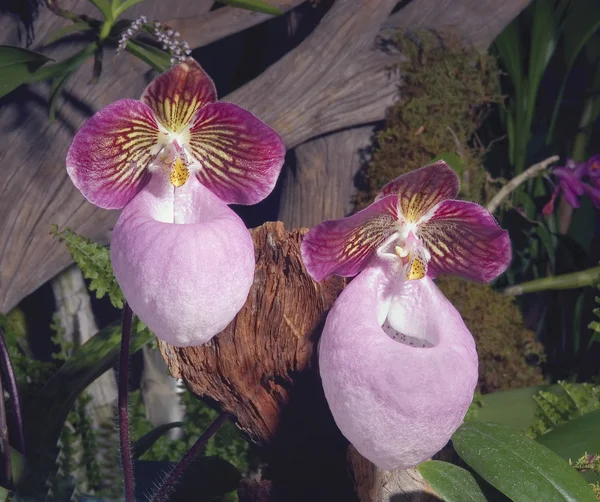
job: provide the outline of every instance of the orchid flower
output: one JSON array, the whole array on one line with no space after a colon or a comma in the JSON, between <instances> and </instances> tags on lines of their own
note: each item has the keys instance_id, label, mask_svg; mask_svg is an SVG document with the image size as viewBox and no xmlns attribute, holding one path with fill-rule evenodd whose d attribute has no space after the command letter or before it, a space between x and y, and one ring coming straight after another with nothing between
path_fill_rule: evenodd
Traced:
<instances>
[{"instance_id":1,"label":"orchid flower","mask_svg":"<svg viewBox=\"0 0 600 502\"><path fill-rule=\"evenodd\" d=\"M488 211L474 203L455 200L459 187L458 178L445 162L438 162L397 178L384 187L372 205L350 217L320 223L306 235L301 246L302 257L310 275L318 282L332 275L351 276L359 274L341 293L328 315L320 341L319 364L325 395L334 418L341 431L362 455L382 469L409 468L429 458L443 447L461 423L472 400L478 377L478 361L474 341L460 315L431 280L436 276L449 273L480 281L489 281L504 271L510 262L511 248L507 232L501 229Z\"/></svg>"},{"instance_id":2,"label":"orchid flower","mask_svg":"<svg viewBox=\"0 0 600 502\"><path fill-rule=\"evenodd\" d=\"M550 201L543 207L542 213L545 217L553 213L556 199L560 194L572 208L578 208L580 205L579 199L585 194L589 197L597 208L600 208L600 155L595 155L586 162L577 163L572 159L567 159L566 165L554 167L551 172L556 178L558 182L553 191Z\"/></svg>"},{"instance_id":3,"label":"orchid flower","mask_svg":"<svg viewBox=\"0 0 600 502\"><path fill-rule=\"evenodd\" d=\"M111 258L115 276L132 310L161 339L177 346L197 345L205 342L226 327L244 304L253 280L255 259L252 239L243 222L226 204L256 204L272 191L283 164L285 148L278 134L249 112L231 103L217 102L214 83L195 61L189 60L175 66L152 81L139 100L123 99L100 110L82 126L75 136L67 156L67 171L73 182L88 201L102 208L123 209L112 234Z\"/></svg>"}]
</instances>

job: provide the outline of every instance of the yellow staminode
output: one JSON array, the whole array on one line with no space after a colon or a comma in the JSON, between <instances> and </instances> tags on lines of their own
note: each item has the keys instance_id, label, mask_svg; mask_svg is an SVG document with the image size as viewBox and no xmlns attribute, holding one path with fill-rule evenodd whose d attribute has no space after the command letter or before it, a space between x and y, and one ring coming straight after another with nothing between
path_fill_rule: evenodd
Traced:
<instances>
[{"instance_id":1,"label":"yellow staminode","mask_svg":"<svg viewBox=\"0 0 600 502\"><path fill-rule=\"evenodd\" d=\"M183 186L187 181L189 179L190 173L184 161L179 157L172 163L172 170L170 176L170 181L173 186L177 188Z\"/></svg>"},{"instance_id":2,"label":"yellow staminode","mask_svg":"<svg viewBox=\"0 0 600 502\"><path fill-rule=\"evenodd\" d=\"M418 280L423 278L426 274L426 265L419 256L415 256L410 265L409 269L407 273L407 278L410 280Z\"/></svg>"}]
</instances>

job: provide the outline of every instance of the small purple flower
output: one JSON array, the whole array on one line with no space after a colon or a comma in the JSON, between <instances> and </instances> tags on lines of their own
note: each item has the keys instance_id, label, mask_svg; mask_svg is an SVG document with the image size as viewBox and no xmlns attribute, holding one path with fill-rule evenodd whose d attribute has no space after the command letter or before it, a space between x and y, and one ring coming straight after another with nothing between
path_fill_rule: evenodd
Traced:
<instances>
[{"instance_id":1,"label":"small purple flower","mask_svg":"<svg viewBox=\"0 0 600 502\"><path fill-rule=\"evenodd\" d=\"M74 184L91 203L106 209L123 209L114 229L111 244L111 257L115 275L131 308L158 337L176 346L197 345L205 342L227 326L243 305L253 281L255 259L252 239L244 223L226 204L254 204L268 195L274 186L283 164L285 148L279 135L249 112L231 103L216 102L216 92L213 82L195 61L189 60L160 75L149 84L140 101L125 99L113 103L96 113L77 133L67 155L67 171Z\"/></svg>"},{"instance_id":2,"label":"small purple flower","mask_svg":"<svg viewBox=\"0 0 600 502\"><path fill-rule=\"evenodd\" d=\"M332 275L357 276L342 292L328 315L320 342L319 367L326 398L338 427L361 454L382 469L409 468L429 458L443 447L461 423L471 402L478 377L478 361L474 341L460 315L430 279L440 274L451 273L475 280L489 281L507 268L511 258L511 247L507 232L501 229L488 211L474 203L456 200L459 184L457 176L446 163L438 162L397 178L385 186L371 206L347 218L323 222L312 229L302 241L301 252L308 273L318 281Z\"/></svg>"},{"instance_id":3,"label":"small purple flower","mask_svg":"<svg viewBox=\"0 0 600 502\"><path fill-rule=\"evenodd\" d=\"M542 215L547 216L553 213L556 199L561 194L570 206L577 209L580 205L579 199L585 194L590 198L596 207L600 208L600 154L590 158L587 162L577 163L571 159L567 159L566 165L553 168L552 173L556 178L558 182L554 189L550 201L546 204L542 210Z\"/></svg>"}]
</instances>

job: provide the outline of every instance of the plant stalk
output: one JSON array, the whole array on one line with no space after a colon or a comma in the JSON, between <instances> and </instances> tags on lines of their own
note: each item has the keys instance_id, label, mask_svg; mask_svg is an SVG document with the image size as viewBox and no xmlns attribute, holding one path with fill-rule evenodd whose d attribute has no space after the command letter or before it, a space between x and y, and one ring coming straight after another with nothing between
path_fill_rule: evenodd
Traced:
<instances>
[{"instance_id":1,"label":"plant stalk","mask_svg":"<svg viewBox=\"0 0 600 502\"><path fill-rule=\"evenodd\" d=\"M4 397L4 391L2 383L2 379L0 376L0 446L2 457L2 464L1 468L2 478L2 486L5 488L12 489L12 476L11 453L10 446L7 423L6 411Z\"/></svg>"},{"instance_id":2,"label":"plant stalk","mask_svg":"<svg viewBox=\"0 0 600 502\"><path fill-rule=\"evenodd\" d=\"M14 370L2 328L0 328L0 364L2 368L2 375L6 380L12 406L13 414L16 424L17 448L24 456L26 455L23 425L22 408L16 379Z\"/></svg>"},{"instance_id":3,"label":"plant stalk","mask_svg":"<svg viewBox=\"0 0 600 502\"><path fill-rule=\"evenodd\" d=\"M169 495L181 477L212 436L216 433L226 420L230 418L230 414L226 412L222 412L211 424L182 458L159 489L151 500L151 502L167 502Z\"/></svg>"},{"instance_id":4,"label":"plant stalk","mask_svg":"<svg viewBox=\"0 0 600 502\"><path fill-rule=\"evenodd\" d=\"M125 496L125 502L134 502L134 480L131 448L129 436L128 411L129 352L130 344L132 317L132 311L126 301L124 306L119 371L118 398L119 420L119 429L121 460L124 478Z\"/></svg>"},{"instance_id":5,"label":"plant stalk","mask_svg":"<svg viewBox=\"0 0 600 502\"><path fill-rule=\"evenodd\" d=\"M575 289L595 285L600 283L600 266L577 272L548 277L527 282L506 288L503 294L510 295L520 295L520 294L550 290Z\"/></svg>"}]
</instances>

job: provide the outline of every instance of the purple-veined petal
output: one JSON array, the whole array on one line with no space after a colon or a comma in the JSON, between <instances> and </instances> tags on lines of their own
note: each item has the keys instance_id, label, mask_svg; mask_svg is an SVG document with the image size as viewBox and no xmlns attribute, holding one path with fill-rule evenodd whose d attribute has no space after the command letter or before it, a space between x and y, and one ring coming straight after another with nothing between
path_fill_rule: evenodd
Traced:
<instances>
[{"instance_id":1,"label":"purple-veined petal","mask_svg":"<svg viewBox=\"0 0 600 502\"><path fill-rule=\"evenodd\" d=\"M154 79L145 90L141 98L154 112L159 122L170 132L179 133L187 127L198 109L210 103L215 102L217 98L216 89L212 80L194 60L190 59L177 65Z\"/></svg>"},{"instance_id":2,"label":"purple-veined petal","mask_svg":"<svg viewBox=\"0 0 600 502\"><path fill-rule=\"evenodd\" d=\"M229 207L192 177L184 186L188 192L169 201L168 195L175 190L166 177L162 179L154 173L149 183L124 209L114 229L111 245L111 257L115 276L131 308L158 338L176 346L198 345L206 342L229 324L244 304L253 281L255 260L253 241L243 222ZM182 223L168 223L175 220Z\"/></svg>"},{"instance_id":3,"label":"purple-veined petal","mask_svg":"<svg viewBox=\"0 0 600 502\"><path fill-rule=\"evenodd\" d=\"M484 208L475 203L453 200L448 200L439 204L429 219L418 227L418 233L431 255L429 265L428 275L433 278L441 274L457 275L476 281L490 281L506 270L511 260L511 246L508 232L502 229L491 214Z\"/></svg>"},{"instance_id":4,"label":"purple-veined petal","mask_svg":"<svg viewBox=\"0 0 600 502\"><path fill-rule=\"evenodd\" d=\"M327 318L320 342L319 365L324 392L335 421L341 431L360 453L380 468L385 470L410 468L431 457L444 446L461 423L472 400L478 377L478 360L473 339L457 311L429 278L412 281L395 280L378 267L369 267L351 282L337 299ZM381 313L388 318L377 320Z\"/></svg>"},{"instance_id":5,"label":"purple-veined petal","mask_svg":"<svg viewBox=\"0 0 600 502\"><path fill-rule=\"evenodd\" d=\"M399 199L401 215L409 222L415 223L438 203L444 200L456 198L459 191L459 181L457 176L451 168L442 160L432 164L402 175L385 185L377 196L376 201L391 194L396 194Z\"/></svg>"},{"instance_id":6,"label":"purple-veined petal","mask_svg":"<svg viewBox=\"0 0 600 502\"><path fill-rule=\"evenodd\" d=\"M380 245L397 230L395 225L397 221L397 199L396 195L391 195L376 202L355 214L345 218L325 221L314 227L306 234L301 244L301 254L305 267L313 279L320 281L333 275L346 276L354 276L368 265Z\"/></svg>"},{"instance_id":7,"label":"purple-veined petal","mask_svg":"<svg viewBox=\"0 0 600 502\"><path fill-rule=\"evenodd\" d=\"M197 175L198 179L226 203L243 204L254 204L264 199L274 187L284 162L285 148L279 135L272 129L252 114L239 106L229 103L214 103L201 108L196 114L190 129L189 149L191 154L201 167Z\"/></svg>"},{"instance_id":8,"label":"purple-veined petal","mask_svg":"<svg viewBox=\"0 0 600 502\"><path fill-rule=\"evenodd\" d=\"M73 183L90 202L105 209L119 209L126 205L149 179L149 172L145 169L157 152L152 149L158 144L159 128L150 108L140 101L125 99L114 102L97 112L77 132L69 149L66 160L67 171Z\"/></svg>"}]
</instances>

